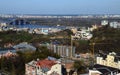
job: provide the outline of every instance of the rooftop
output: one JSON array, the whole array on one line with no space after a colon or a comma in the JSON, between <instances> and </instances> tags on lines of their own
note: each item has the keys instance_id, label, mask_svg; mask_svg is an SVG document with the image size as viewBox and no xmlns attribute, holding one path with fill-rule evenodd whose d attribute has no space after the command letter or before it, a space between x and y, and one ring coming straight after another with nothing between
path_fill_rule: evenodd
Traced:
<instances>
[{"instance_id":1,"label":"rooftop","mask_svg":"<svg viewBox=\"0 0 120 75\"><path fill-rule=\"evenodd\" d=\"M53 65L57 64L58 63L54 57L47 56L49 57L43 60L37 60L35 64L37 67L41 67L41 69L45 72L49 71Z\"/></svg>"},{"instance_id":2,"label":"rooftop","mask_svg":"<svg viewBox=\"0 0 120 75\"><path fill-rule=\"evenodd\" d=\"M116 68L106 66L97 64L96 63L93 67L93 69L95 69L101 72L103 75L108 74L112 72L120 72L120 70Z\"/></svg>"}]
</instances>

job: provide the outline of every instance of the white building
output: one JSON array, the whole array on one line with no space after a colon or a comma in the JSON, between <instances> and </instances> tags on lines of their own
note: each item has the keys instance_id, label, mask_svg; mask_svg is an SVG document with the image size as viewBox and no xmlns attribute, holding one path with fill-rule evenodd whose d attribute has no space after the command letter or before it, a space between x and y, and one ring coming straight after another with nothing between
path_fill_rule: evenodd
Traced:
<instances>
[{"instance_id":1,"label":"white building","mask_svg":"<svg viewBox=\"0 0 120 75\"><path fill-rule=\"evenodd\" d=\"M89 70L89 75L101 75L102 73L100 71L96 70Z\"/></svg>"},{"instance_id":2,"label":"white building","mask_svg":"<svg viewBox=\"0 0 120 75\"><path fill-rule=\"evenodd\" d=\"M101 23L102 26L108 25L109 22L106 20L102 20Z\"/></svg>"},{"instance_id":3,"label":"white building","mask_svg":"<svg viewBox=\"0 0 120 75\"><path fill-rule=\"evenodd\" d=\"M2 30L7 27L7 24L3 22L1 23L0 24L0 31L4 31Z\"/></svg>"},{"instance_id":4,"label":"white building","mask_svg":"<svg viewBox=\"0 0 120 75\"><path fill-rule=\"evenodd\" d=\"M120 28L120 23L118 22L110 22L110 27L115 28Z\"/></svg>"},{"instance_id":5,"label":"white building","mask_svg":"<svg viewBox=\"0 0 120 75\"><path fill-rule=\"evenodd\" d=\"M5 26L7 26L7 24L3 22L4 23L0 23L0 27Z\"/></svg>"},{"instance_id":6,"label":"white building","mask_svg":"<svg viewBox=\"0 0 120 75\"><path fill-rule=\"evenodd\" d=\"M90 39L94 36L91 34L89 29L81 29L81 30L76 32L74 36L73 37L72 35L73 39L77 39L75 38L80 39L89 40Z\"/></svg>"},{"instance_id":7,"label":"white building","mask_svg":"<svg viewBox=\"0 0 120 75\"><path fill-rule=\"evenodd\" d=\"M25 69L26 67L25 71L25 75L62 75L62 65L60 64L61 63L56 60L50 59L49 58L47 59L34 61L28 62L30 63L25 64Z\"/></svg>"}]
</instances>

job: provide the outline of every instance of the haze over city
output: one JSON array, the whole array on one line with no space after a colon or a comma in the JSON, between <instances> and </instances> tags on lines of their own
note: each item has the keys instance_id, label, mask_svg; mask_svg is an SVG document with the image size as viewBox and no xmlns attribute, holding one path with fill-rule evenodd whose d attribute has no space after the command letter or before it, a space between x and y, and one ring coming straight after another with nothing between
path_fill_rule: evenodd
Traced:
<instances>
[{"instance_id":1,"label":"haze over city","mask_svg":"<svg viewBox=\"0 0 120 75\"><path fill-rule=\"evenodd\" d=\"M120 75L120 0L0 0L0 75Z\"/></svg>"},{"instance_id":2,"label":"haze over city","mask_svg":"<svg viewBox=\"0 0 120 75\"><path fill-rule=\"evenodd\" d=\"M0 3L0 14L119 14L120 12L120 8L119 10L120 4L120 0L1 0Z\"/></svg>"}]
</instances>

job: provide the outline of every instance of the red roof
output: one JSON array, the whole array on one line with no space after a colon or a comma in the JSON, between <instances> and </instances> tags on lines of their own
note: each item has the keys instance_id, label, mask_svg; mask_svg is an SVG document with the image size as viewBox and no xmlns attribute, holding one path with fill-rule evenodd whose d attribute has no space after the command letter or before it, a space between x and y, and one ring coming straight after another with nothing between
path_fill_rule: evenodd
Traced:
<instances>
[{"instance_id":1,"label":"red roof","mask_svg":"<svg viewBox=\"0 0 120 75\"><path fill-rule=\"evenodd\" d=\"M41 60L36 63L36 65L41 67L42 68L46 68L51 69L52 66L56 64L56 62L52 60L44 59L46 60Z\"/></svg>"}]
</instances>

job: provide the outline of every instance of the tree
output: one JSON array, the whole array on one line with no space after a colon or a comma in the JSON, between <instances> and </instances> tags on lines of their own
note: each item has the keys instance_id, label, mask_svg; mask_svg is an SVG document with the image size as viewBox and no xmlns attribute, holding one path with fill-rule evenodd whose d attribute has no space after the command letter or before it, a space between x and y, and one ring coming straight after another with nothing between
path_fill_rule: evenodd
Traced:
<instances>
[{"instance_id":1,"label":"tree","mask_svg":"<svg viewBox=\"0 0 120 75\"><path fill-rule=\"evenodd\" d=\"M86 67L83 61L82 60L80 61L75 61L74 64L74 68L78 75L79 74L87 72L86 71Z\"/></svg>"},{"instance_id":2,"label":"tree","mask_svg":"<svg viewBox=\"0 0 120 75\"><path fill-rule=\"evenodd\" d=\"M12 64L11 67L12 65L11 75L16 75L16 72L14 64L12 62Z\"/></svg>"}]
</instances>

